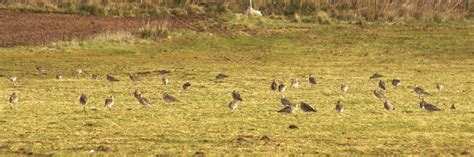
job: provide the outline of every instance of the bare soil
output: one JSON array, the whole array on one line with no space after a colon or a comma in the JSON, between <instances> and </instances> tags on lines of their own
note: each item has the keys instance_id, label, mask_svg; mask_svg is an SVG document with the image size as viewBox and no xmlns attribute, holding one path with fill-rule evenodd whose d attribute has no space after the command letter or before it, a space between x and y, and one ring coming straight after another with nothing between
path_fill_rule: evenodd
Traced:
<instances>
[{"instance_id":1,"label":"bare soil","mask_svg":"<svg viewBox=\"0 0 474 157\"><path fill-rule=\"evenodd\" d=\"M138 32L139 28L147 24L148 22L153 25L157 25L165 22L169 28L174 29L188 28L192 30L192 23L196 21L208 19L208 17L204 15L171 16L147 18L139 17L121 17L123 18L107 16L87 16L72 14L35 13L17 12L6 10L0 10L0 47L9 47L17 45L36 45L61 40L83 39L99 33L122 31Z\"/></svg>"}]
</instances>

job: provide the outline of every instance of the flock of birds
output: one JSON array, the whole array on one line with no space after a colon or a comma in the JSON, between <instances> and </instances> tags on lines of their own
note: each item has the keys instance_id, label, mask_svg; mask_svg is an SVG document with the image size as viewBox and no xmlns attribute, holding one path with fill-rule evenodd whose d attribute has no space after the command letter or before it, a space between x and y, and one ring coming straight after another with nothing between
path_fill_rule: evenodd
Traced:
<instances>
[{"instance_id":1,"label":"flock of birds","mask_svg":"<svg viewBox=\"0 0 474 157\"><path fill-rule=\"evenodd\" d=\"M296 110L297 106L282 94L286 91L287 86L283 83L278 84L274 78L269 89L273 91L282 93L280 101L283 106L278 112L291 114ZM395 106L388 99L383 92L387 89L385 81L382 80L383 75L376 73L369 77L369 81L375 79L379 79L378 86L381 90L374 90L373 95L378 98L384 99L383 107L387 110L395 110ZM430 112L441 111L438 107L425 101L423 97L430 94L416 84L413 91L420 97L419 107ZM239 102L243 101L241 95L234 89L231 94L232 95L232 99L228 105L229 109L233 111L237 109ZM135 90L133 94L142 107L147 107L151 104L150 100L143 95L139 90ZM304 102L299 102L300 109L304 112L316 112L316 110L311 104ZM162 98L166 103L171 104L178 101L178 99L164 91ZM13 107L19 100L19 95L15 92L9 96L10 109L13 109ZM104 107L109 110L113 107L115 100L113 96L110 96L105 99ZM84 111L86 111L86 106L88 102L88 97L86 94L82 93L79 98L79 102L83 107ZM336 101L335 110L338 112L342 112L345 110L341 100ZM312 75L308 75L308 83L312 86L318 84L318 80ZM298 88L300 84L299 79L291 79L290 88ZM181 86L184 91L190 90L191 86L191 82L187 81ZM43 66L39 65L35 68L40 74L44 74L47 69ZM106 79L111 82L121 81L112 75L107 74ZM349 89L349 85L345 84L341 84L340 88L341 92L346 93ZM139 75L129 74L130 81L140 81ZM398 79L394 79L390 81L394 87L398 87L402 81ZM222 74L218 74L215 80L223 80L229 76ZM166 85L170 84L170 79L166 77L162 77L162 84ZM445 87L441 84L437 83L436 88L438 92ZM13 76L8 79L13 83L17 80L17 76ZM81 69L76 69L75 73L82 76L83 72ZM91 79L98 80L99 75L93 73ZM60 80L62 79L62 75L56 75L55 79ZM170 73L166 69L159 72L162 73ZM455 104L452 104L450 109L456 109Z\"/></svg>"}]
</instances>

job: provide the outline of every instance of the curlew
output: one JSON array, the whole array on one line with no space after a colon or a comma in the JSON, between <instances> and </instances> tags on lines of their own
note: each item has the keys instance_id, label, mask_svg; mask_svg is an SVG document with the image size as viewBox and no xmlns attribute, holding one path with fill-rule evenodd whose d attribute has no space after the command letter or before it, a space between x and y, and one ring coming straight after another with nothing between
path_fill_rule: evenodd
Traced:
<instances>
[{"instance_id":1,"label":"curlew","mask_svg":"<svg viewBox=\"0 0 474 157\"><path fill-rule=\"evenodd\" d=\"M395 110L395 107L394 106L390 101L386 100L385 99L384 106L385 109L390 111L391 110Z\"/></svg>"},{"instance_id":2,"label":"curlew","mask_svg":"<svg viewBox=\"0 0 474 157\"><path fill-rule=\"evenodd\" d=\"M85 105L87 105L88 99L87 95L86 95L83 93L82 93L79 99L80 104L83 106L84 111L86 111Z\"/></svg>"},{"instance_id":3,"label":"curlew","mask_svg":"<svg viewBox=\"0 0 474 157\"><path fill-rule=\"evenodd\" d=\"M300 102L300 109L301 107L302 111L307 112L316 112L316 110L309 104L304 102Z\"/></svg>"},{"instance_id":4,"label":"curlew","mask_svg":"<svg viewBox=\"0 0 474 157\"><path fill-rule=\"evenodd\" d=\"M298 88L299 84L299 80L297 79L291 79L291 82L290 87L296 89L294 88Z\"/></svg>"},{"instance_id":5,"label":"curlew","mask_svg":"<svg viewBox=\"0 0 474 157\"><path fill-rule=\"evenodd\" d=\"M347 84L341 84L340 90L344 93L346 93L348 91L349 87Z\"/></svg>"},{"instance_id":6,"label":"curlew","mask_svg":"<svg viewBox=\"0 0 474 157\"><path fill-rule=\"evenodd\" d=\"M114 104L114 97L113 96L109 96L109 97L105 99L105 105L104 106L108 109L110 110L111 108Z\"/></svg>"},{"instance_id":7,"label":"curlew","mask_svg":"<svg viewBox=\"0 0 474 157\"><path fill-rule=\"evenodd\" d=\"M233 100L243 101L243 99L242 99L240 94L235 90L233 90L232 95Z\"/></svg>"},{"instance_id":8,"label":"curlew","mask_svg":"<svg viewBox=\"0 0 474 157\"><path fill-rule=\"evenodd\" d=\"M277 91L278 87L278 86L275 79L273 79L271 86L271 90L273 91Z\"/></svg>"},{"instance_id":9,"label":"curlew","mask_svg":"<svg viewBox=\"0 0 474 157\"><path fill-rule=\"evenodd\" d=\"M336 104L335 109L337 112L343 112L344 110L344 108L342 104L341 100L338 100Z\"/></svg>"},{"instance_id":10,"label":"curlew","mask_svg":"<svg viewBox=\"0 0 474 157\"><path fill-rule=\"evenodd\" d=\"M163 77L162 80L162 85L166 85L170 84L170 79L166 77Z\"/></svg>"},{"instance_id":11,"label":"curlew","mask_svg":"<svg viewBox=\"0 0 474 157\"><path fill-rule=\"evenodd\" d=\"M10 105L10 109L13 109L14 104L15 104L19 101L19 97L16 93L15 91L14 94L13 92L11 96L10 94L9 101Z\"/></svg>"},{"instance_id":12,"label":"curlew","mask_svg":"<svg viewBox=\"0 0 474 157\"><path fill-rule=\"evenodd\" d=\"M190 90L191 86L191 85L187 80L183 85L182 87L184 91Z\"/></svg>"},{"instance_id":13,"label":"curlew","mask_svg":"<svg viewBox=\"0 0 474 157\"><path fill-rule=\"evenodd\" d=\"M385 81L381 80L380 79L378 85L382 90L386 90L386 86Z\"/></svg>"},{"instance_id":14,"label":"curlew","mask_svg":"<svg viewBox=\"0 0 474 157\"><path fill-rule=\"evenodd\" d=\"M391 82L394 87L398 87L400 85L401 81L402 80L397 79L393 79Z\"/></svg>"},{"instance_id":15,"label":"curlew","mask_svg":"<svg viewBox=\"0 0 474 157\"><path fill-rule=\"evenodd\" d=\"M163 95L163 99L166 103L171 104L174 102L177 102L178 100L172 96L165 92Z\"/></svg>"},{"instance_id":16,"label":"curlew","mask_svg":"<svg viewBox=\"0 0 474 157\"><path fill-rule=\"evenodd\" d=\"M115 82L119 81L119 80L111 75L107 74L106 77L107 80L111 82Z\"/></svg>"},{"instance_id":17,"label":"curlew","mask_svg":"<svg viewBox=\"0 0 474 157\"><path fill-rule=\"evenodd\" d=\"M232 111L236 110L238 106L238 102L240 102L236 100L232 100L228 105L228 106L231 110Z\"/></svg>"},{"instance_id":18,"label":"curlew","mask_svg":"<svg viewBox=\"0 0 474 157\"><path fill-rule=\"evenodd\" d=\"M308 80L311 85L313 85L317 84L317 80L316 79L313 75L309 75Z\"/></svg>"}]
</instances>

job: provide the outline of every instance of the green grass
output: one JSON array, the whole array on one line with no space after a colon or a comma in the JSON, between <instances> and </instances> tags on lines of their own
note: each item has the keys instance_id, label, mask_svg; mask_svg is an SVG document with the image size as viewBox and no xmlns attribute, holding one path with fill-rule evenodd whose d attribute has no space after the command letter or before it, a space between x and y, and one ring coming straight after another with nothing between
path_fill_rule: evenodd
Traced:
<instances>
[{"instance_id":1,"label":"green grass","mask_svg":"<svg viewBox=\"0 0 474 157\"><path fill-rule=\"evenodd\" d=\"M144 154L180 154L191 155L198 150L210 154L267 154L276 155L299 154L358 154L362 155L389 154L420 154L425 155L474 153L474 108L472 103L474 58L474 26L470 23L457 24L440 24L380 25L359 27L350 25L311 25L305 24L261 30L261 34L256 36L236 35L231 36L187 31L171 32L171 38L157 42L132 42L128 44L109 42L84 41L59 43L45 46L4 48L0 49L0 74L4 76L0 82L2 101L0 109L0 153L30 152L36 154L86 154L93 148L97 153ZM318 113L306 114L299 110L292 115L276 113L280 108L279 95L269 90L272 78L289 85L291 78L298 78L303 84L297 89L290 89L284 94L294 102L305 101L316 107ZM380 73L386 76L384 80L398 78L402 80L402 86L398 88L389 87L386 94L396 107L396 111L388 112L383 109L383 102L375 98L370 92L378 87L376 81L367 81L371 73ZM425 98L445 111L430 113L418 109L418 97L409 86L420 85L433 95ZM160 81L163 76L155 74L142 77L142 82L130 82L126 73L170 69L171 86L162 86ZM112 74L123 81L115 83L104 81L104 76L98 81L72 75L75 68L81 68L87 73ZM227 109L233 89L239 90L244 100L234 114ZM149 109L142 109L131 93L136 89L140 90L154 103ZM7 97L14 91L18 91L21 98L13 110L8 110ZM87 93L91 99L85 114L78 101L80 93ZM160 96L166 91L181 101L172 105L166 105ZM111 111L106 111L103 105L105 98L110 95L116 96L116 102ZM321 82L313 88L305 81L308 74L315 74ZM36 64L48 67L48 75L38 76L34 68ZM346 112L336 113L333 107L338 99L342 99ZM231 76L221 83L213 80L219 72ZM192 83L191 91L183 92L180 87L187 79ZM349 84L350 88L348 93L341 95L338 87L343 83ZM20 76L14 87L6 78L13 75ZM435 85L438 81L447 87L441 92L435 92ZM460 109L452 111L448 109L452 103L457 103ZM53 80L58 72L66 78L60 81ZM269 144L259 139L264 135L271 137ZM288 129L289 124L296 124L300 129ZM108 148L101 152L97 147Z\"/></svg>"}]
</instances>

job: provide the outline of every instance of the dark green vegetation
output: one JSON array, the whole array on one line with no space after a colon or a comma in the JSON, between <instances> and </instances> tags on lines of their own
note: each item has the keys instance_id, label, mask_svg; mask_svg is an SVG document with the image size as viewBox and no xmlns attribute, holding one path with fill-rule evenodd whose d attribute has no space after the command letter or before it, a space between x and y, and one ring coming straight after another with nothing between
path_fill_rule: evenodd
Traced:
<instances>
[{"instance_id":1,"label":"dark green vegetation","mask_svg":"<svg viewBox=\"0 0 474 157\"><path fill-rule=\"evenodd\" d=\"M220 154L308 154L426 154L473 154L474 142L473 72L474 66L474 26L470 23L447 24L375 25L362 27L350 25L270 25L251 33L242 32L229 35L191 32L183 30L170 32L170 38L154 42L118 34L76 42L61 42L44 46L0 48L0 73L3 77L0 83L0 153L61 154L77 153L86 154L92 149L98 153L149 154L193 154L197 151ZM271 80L275 79L288 85L294 77L302 82L298 89L288 89L284 94L295 103L302 101L312 104L319 112L309 114L303 113L299 109L292 115L277 113L281 107L279 94L270 91ZM386 81L396 78L402 79L401 87L395 88L389 85L385 94L397 109L391 112L383 110L383 102L372 95L372 91L377 88L377 81L367 81L372 73L382 73ZM417 96L411 87L415 83L433 94L425 99L444 111L430 113L419 109ZM234 89L240 92L244 100L233 114L227 107ZM136 88L154 103L150 108L143 109L131 94ZM7 98L14 91L18 92L20 100L13 110L9 110ZM127 73L153 72L144 76L140 82L129 81ZM167 106L161 97L165 91L177 98L179 102ZM90 101L84 113L79 101L80 93L87 93ZM116 103L108 112L103 105L106 97L114 95ZM308 74L314 74L320 82L312 88L306 81ZM333 107L340 98L345 108L344 112L336 113ZM48 68L46 75L38 75L34 65L43 65ZM104 80L107 73L117 77L122 81L110 83ZM220 83L213 79L219 72L230 76ZM342 96L339 88L342 83L349 84L349 91ZM180 88L187 79L192 85L191 90L185 92ZM161 79L164 75L171 79L171 85L161 86ZM446 86L442 92L436 92L434 83L441 83ZM84 70L87 76L75 76L74 71L78 68ZM160 75L152 71L170 69L170 74ZM15 85L6 80L10 76L19 76ZM91 80L89 74L101 74L100 81ZM65 79L58 81L53 79L55 74L62 74ZM449 110L452 103L458 103L458 110ZM299 129L289 129L289 124L295 124ZM269 141L259 140L265 135L269 137Z\"/></svg>"}]
</instances>

